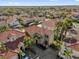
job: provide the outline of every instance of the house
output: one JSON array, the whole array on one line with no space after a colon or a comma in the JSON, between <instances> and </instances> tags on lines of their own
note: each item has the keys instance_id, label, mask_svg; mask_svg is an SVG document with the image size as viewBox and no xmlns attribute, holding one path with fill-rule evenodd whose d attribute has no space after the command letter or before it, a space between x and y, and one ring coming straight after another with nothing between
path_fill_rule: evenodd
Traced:
<instances>
[{"instance_id":1,"label":"house","mask_svg":"<svg viewBox=\"0 0 79 59\"><path fill-rule=\"evenodd\" d=\"M74 59L79 59L79 41L75 42L77 43L71 43L63 42L64 44L63 43L60 51L58 55L63 58L66 59L71 59L69 58ZM71 56L67 55L69 56L64 55L66 50L67 50L67 51L70 55Z\"/></svg>"},{"instance_id":2,"label":"house","mask_svg":"<svg viewBox=\"0 0 79 59\"><path fill-rule=\"evenodd\" d=\"M79 59L79 31L77 27L76 27L72 29L71 29L68 31L67 32L66 37L63 42L61 49L59 53L59 57L60 56L66 59L68 58L66 57L68 56L63 55L64 52L67 47L69 51L70 50L71 51L71 55L72 59ZM69 58L68 59L70 59L70 55Z\"/></svg>"},{"instance_id":3,"label":"house","mask_svg":"<svg viewBox=\"0 0 79 59\"><path fill-rule=\"evenodd\" d=\"M37 39L38 43L39 44L43 44L41 45L45 46L45 41L47 41L47 45L53 44L52 43L52 31L47 29L42 28L35 25L28 27L24 30L26 30L26 32L28 32L33 39L36 39L34 37L36 34L40 36L40 37L42 37ZM36 40L32 40L34 41Z\"/></svg>"},{"instance_id":4,"label":"house","mask_svg":"<svg viewBox=\"0 0 79 59\"><path fill-rule=\"evenodd\" d=\"M79 58L79 31L78 30L74 30L77 32L72 32L75 34L71 34L74 40L72 41L75 43L69 44L68 43L68 47L72 49L73 53L72 54L73 57ZM75 29L76 29L76 28L75 27Z\"/></svg>"},{"instance_id":5,"label":"house","mask_svg":"<svg viewBox=\"0 0 79 59\"><path fill-rule=\"evenodd\" d=\"M79 18L79 12L72 12L71 15L72 20L75 21Z\"/></svg>"},{"instance_id":6,"label":"house","mask_svg":"<svg viewBox=\"0 0 79 59\"><path fill-rule=\"evenodd\" d=\"M32 39L34 35L38 35L42 36L43 38L39 40L39 43L43 45L44 42L45 44L45 38L48 43L48 45L51 45L53 42L53 38L52 34L54 33L52 33L56 26L56 24L58 21L48 19L44 19L46 20L43 20L41 24L35 25L28 27L25 29L30 35L31 37L32 35ZM39 34L37 34L37 33L38 33Z\"/></svg>"},{"instance_id":7,"label":"house","mask_svg":"<svg viewBox=\"0 0 79 59\"><path fill-rule=\"evenodd\" d=\"M1 32L0 35L0 42L3 42L4 43L7 50L4 51L0 53L0 56L4 59L17 59L18 57L17 53L18 53L18 50L20 47L18 47L19 43L22 42L25 35L25 34L26 33L15 30L10 29L4 32ZM17 51L17 52L16 52L16 51Z\"/></svg>"},{"instance_id":8,"label":"house","mask_svg":"<svg viewBox=\"0 0 79 59\"><path fill-rule=\"evenodd\" d=\"M0 35L0 41L3 42L7 42L9 40L10 41L12 39L8 39L13 37L13 35L16 39L17 38L21 37L25 35L23 32L20 32L16 30L8 29L10 30L4 31L6 32L1 32ZM16 35L17 37L15 37Z\"/></svg>"},{"instance_id":9,"label":"house","mask_svg":"<svg viewBox=\"0 0 79 59\"><path fill-rule=\"evenodd\" d=\"M17 28L22 27L22 26L16 18L14 20L9 23L9 26L12 28Z\"/></svg>"},{"instance_id":10,"label":"house","mask_svg":"<svg viewBox=\"0 0 79 59\"><path fill-rule=\"evenodd\" d=\"M6 52L1 55L0 54L1 59L18 59L18 56L16 52L8 51Z\"/></svg>"}]
</instances>

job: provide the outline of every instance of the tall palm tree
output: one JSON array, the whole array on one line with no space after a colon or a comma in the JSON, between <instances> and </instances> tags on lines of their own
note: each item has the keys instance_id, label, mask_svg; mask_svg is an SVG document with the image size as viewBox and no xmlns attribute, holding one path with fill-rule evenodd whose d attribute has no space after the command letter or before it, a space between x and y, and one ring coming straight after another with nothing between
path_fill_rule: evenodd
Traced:
<instances>
[{"instance_id":1,"label":"tall palm tree","mask_svg":"<svg viewBox=\"0 0 79 59\"><path fill-rule=\"evenodd\" d=\"M62 23L61 21L56 24L56 29L54 31L54 45L55 45L57 49L59 49L61 44L62 38L63 40L62 35L64 30L63 27L64 29L63 22Z\"/></svg>"},{"instance_id":2,"label":"tall palm tree","mask_svg":"<svg viewBox=\"0 0 79 59\"><path fill-rule=\"evenodd\" d=\"M59 43L63 41L63 40L66 36L67 30L70 29L68 28L72 26L72 20L69 18L67 18L63 21L59 21L56 25L56 29L54 31L54 40L56 43L56 45L59 41ZM63 34L64 33L66 34Z\"/></svg>"},{"instance_id":3,"label":"tall palm tree","mask_svg":"<svg viewBox=\"0 0 79 59\"><path fill-rule=\"evenodd\" d=\"M55 34L57 35L57 39L61 40L62 35L64 30L64 23L60 21L60 23L59 21L56 25Z\"/></svg>"},{"instance_id":4,"label":"tall palm tree","mask_svg":"<svg viewBox=\"0 0 79 59\"><path fill-rule=\"evenodd\" d=\"M64 36L66 36L67 30L71 28L73 25L72 19L70 18L66 18L64 22L64 29L65 27L64 34L65 32Z\"/></svg>"},{"instance_id":5,"label":"tall palm tree","mask_svg":"<svg viewBox=\"0 0 79 59\"><path fill-rule=\"evenodd\" d=\"M61 40L63 40L64 39L63 34L64 33L65 33L64 36L66 36L67 31L71 26L72 28L73 23L72 25L72 19L71 18L67 18L63 21L61 21L56 24L56 30L55 30L57 34L57 38L59 34L60 35L59 38Z\"/></svg>"}]
</instances>

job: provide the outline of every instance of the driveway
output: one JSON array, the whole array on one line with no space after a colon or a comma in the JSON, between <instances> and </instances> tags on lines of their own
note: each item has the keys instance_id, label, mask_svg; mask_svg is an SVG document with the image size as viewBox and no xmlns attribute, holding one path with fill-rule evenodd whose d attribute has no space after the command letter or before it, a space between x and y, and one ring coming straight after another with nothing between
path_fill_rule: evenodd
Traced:
<instances>
[{"instance_id":1,"label":"driveway","mask_svg":"<svg viewBox=\"0 0 79 59\"><path fill-rule=\"evenodd\" d=\"M58 53L59 52L49 47L48 49L44 50L41 49L36 46L33 46L33 48L36 52L38 56L39 55L41 58L42 59L56 59L56 57Z\"/></svg>"}]
</instances>

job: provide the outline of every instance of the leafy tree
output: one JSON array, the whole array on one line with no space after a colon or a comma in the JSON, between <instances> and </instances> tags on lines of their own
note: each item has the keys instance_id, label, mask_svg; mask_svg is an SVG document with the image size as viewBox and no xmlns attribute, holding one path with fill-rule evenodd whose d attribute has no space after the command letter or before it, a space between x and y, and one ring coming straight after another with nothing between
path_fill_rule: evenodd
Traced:
<instances>
[{"instance_id":1,"label":"leafy tree","mask_svg":"<svg viewBox=\"0 0 79 59\"><path fill-rule=\"evenodd\" d=\"M20 24L24 27L24 24L22 19L20 17L18 20Z\"/></svg>"},{"instance_id":2,"label":"leafy tree","mask_svg":"<svg viewBox=\"0 0 79 59\"><path fill-rule=\"evenodd\" d=\"M33 23L36 25L40 24L39 23L39 21L37 20L33 20Z\"/></svg>"},{"instance_id":3,"label":"leafy tree","mask_svg":"<svg viewBox=\"0 0 79 59\"><path fill-rule=\"evenodd\" d=\"M32 40L30 37L26 37L25 35L24 39L24 43L25 47L29 47L32 46L33 41Z\"/></svg>"},{"instance_id":4,"label":"leafy tree","mask_svg":"<svg viewBox=\"0 0 79 59\"><path fill-rule=\"evenodd\" d=\"M3 32L7 30L7 27L5 26L0 26L0 32Z\"/></svg>"},{"instance_id":5,"label":"leafy tree","mask_svg":"<svg viewBox=\"0 0 79 59\"><path fill-rule=\"evenodd\" d=\"M5 43L0 42L0 51L2 51L6 50L6 48L4 44Z\"/></svg>"},{"instance_id":6,"label":"leafy tree","mask_svg":"<svg viewBox=\"0 0 79 59\"><path fill-rule=\"evenodd\" d=\"M79 16L78 19L74 22L79 23Z\"/></svg>"},{"instance_id":7,"label":"leafy tree","mask_svg":"<svg viewBox=\"0 0 79 59\"><path fill-rule=\"evenodd\" d=\"M20 52L17 53L19 58L20 59L24 59L23 55L24 57L25 55L25 53L21 50L17 50Z\"/></svg>"},{"instance_id":8,"label":"leafy tree","mask_svg":"<svg viewBox=\"0 0 79 59\"><path fill-rule=\"evenodd\" d=\"M35 33L33 37L34 40L37 45L38 43L38 42L42 37L43 36L37 33Z\"/></svg>"}]
</instances>

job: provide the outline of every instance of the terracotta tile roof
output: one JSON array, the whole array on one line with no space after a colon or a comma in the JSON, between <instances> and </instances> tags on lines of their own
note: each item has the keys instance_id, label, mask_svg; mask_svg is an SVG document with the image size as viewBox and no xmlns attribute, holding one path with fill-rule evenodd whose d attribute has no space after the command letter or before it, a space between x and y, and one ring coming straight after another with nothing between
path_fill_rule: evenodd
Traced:
<instances>
[{"instance_id":1,"label":"terracotta tile roof","mask_svg":"<svg viewBox=\"0 0 79 59\"><path fill-rule=\"evenodd\" d=\"M67 44L67 46L74 50L79 51L79 31L75 30L77 33L73 35L76 35L72 38L75 38L77 41L75 43ZM68 32L70 35L74 33ZM71 35L71 37L72 37L72 36Z\"/></svg>"},{"instance_id":2,"label":"terracotta tile roof","mask_svg":"<svg viewBox=\"0 0 79 59\"><path fill-rule=\"evenodd\" d=\"M41 24L47 28L51 29L50 30L54 29L57 22L56 20L47 20L49 21L45 21Z\"/></svg>"},{"instance_id":3,"label":"terracotta tile roof","mask_svg":"<svg viewBox=\"0 0 79 59\"><path fill-rule=\"evenodd\" d=\"M79 51L79 41L75 42L77 43L71 44L67 44L67 46L74 50Z\"/></svg>"},{"instance_id":4,"label":"terracotta tile roof","mask_svg":"<svg viewBox=\"0 0 79 59\"><path fill-rule=\"evenodd\" d=\"M51 36L52 32L51 30L46 29L39 27L38 27L34 25L32 26L31 26L27 28L26 27L26 31L30 34L38 33L42 35L47 34L45 35Z\"/></svg>"},{"instance_id":5,"label":"terracotta tile roof","mask_svg":"<svg viewBox=\"0 0 79 59\"><path fill-rule=\"evenodd\" d=\"M5 52L2 56L3 58L4 59L9 59L14 56L17 56L17 53L10 51Z\"/></svg>"},{"instance_id":6,"label":"terracotta tile roof","mask_svg":"<svg viewBox=\"0 0 79 59\"><path fill-rule=\"evenodd\" d=\"M16 40L12 42L9 42L5 43L7 49L8 47L8 50L6 50L0 53L0 55L4 55L9 51L11 51L9 50L16 52L14 51L18 48L18 44L21 42L23 42L23 38L25 37L21 37Z\"/></svg>"},{"instance_id":7,"label":"terracotta tile roof","mask_svg":"<svg viewBox=\"0 0 79 59\"><path fill-rule=\"evenodd\" d=\"M7 41L7 40L10 35L23 36L25 34L22 32L20 32L16 30L7 30L7 31L0 33L0 41L4 42L2 41Z\"/></svg>"},{"instance_id":8,"label":"terracotta tile roof","mask_svg":"<svg viewBox=\"0 0 79 59\"><path fill-rule=\"evenodd\" d=\"M69 46L70 48L74 50L79 51L79 44L77 44Z\"/></svg>"}]
</instances>

